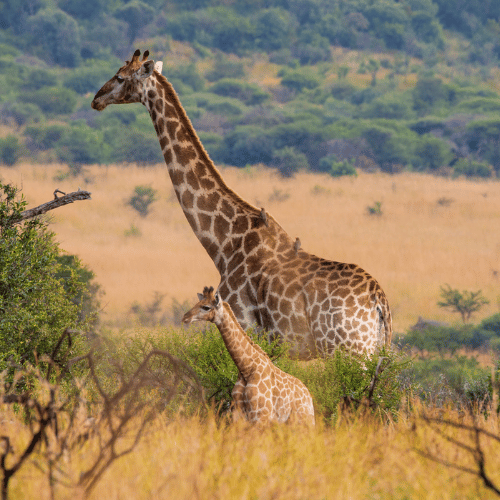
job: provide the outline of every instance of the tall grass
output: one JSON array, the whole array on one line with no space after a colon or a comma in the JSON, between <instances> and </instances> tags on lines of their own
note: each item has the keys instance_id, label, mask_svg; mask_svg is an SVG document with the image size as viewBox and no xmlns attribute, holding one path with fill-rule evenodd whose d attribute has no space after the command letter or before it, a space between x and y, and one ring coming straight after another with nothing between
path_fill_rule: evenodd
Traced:
<instances>
[{"instance_id":1,"label":"tall grass","mask_svg":"<svg viewBox=\"0 0 500 500\"><path fill-rule=\"evenodd\" d=\"M378 280L388 296L393 313L395 331L402 331L415 322L420 315L451 322L457 318L436 305L440 288L445 282L458 289L481 290L491 304L480 311L485 317L499 310L500 245L496 228L500 227L500 183L496 181L454 180L427 175L406 173L393 176L381 174L361 174L356 178L332 178L326 175L299 173L293 180L283 179L270 170L225 168L221 171L228 184L239 194L258 207L264 206L293 238L300 236L303 249L322 257L361 265ZM219 277L213 264L191 231L176 200L164 164L153 167L121 166L93 166L86 168L82 176L55 181L53 176L67 168L63 165L43 165L21 164L14 169L0 166L0 176L21 186L30 206L49 201L56 186L63 191L74 191L80 186L92 191L92 200L61 208L51 214L52 226L64 250L77 254L95 272L106 293L103 302L105 319L112 320L124 317L133 302L150 302L156 291L166 295L166 302L192 300L205 285L218 285ZM151 205L151 214L142 219L126 202L137 185L153 185L160 199ZM383 215L375 218L367 215L367 208L376 201L382 202ZM285 201L269 201L276 189L291 194ZM317 184L325 187L319 196L314 188ZM130 236L132 224L140 231ZM438 201L453 200L446 205Z\"/></svg>"},{"instance_id":2,"label":"tall grass","mask_svg":"<svg viewBox=\"0 0 500 500\"><path fill-rule=\"evenodd\" d=\"M122 458L109 469L91 495L90 499L197 499L336 499L429 499L452 500L468 498L483 499L494 498L474 476L450 468L423 457L418 451L428 451L462 466L472 467L473 463L467 452L440 436L415 413L389 425L382 425L366 416L351 420L342 420L333 428L319 424L314 430L283 425L261 428L237 424L227 426L219 424L214 416L201 417L182 417L161 421L143 439L133 453ZM11 499L49 499L49 490L42 462L36 466L32 463L12 479ZM95 445L92 437L79 456L71 456L63 463L64 481L75 478L94 451ZM484 440L483 445L488 473L497 484L500 480L500 453L492 440ZM0 425L3 432L6 426L18 429L18 440L23 441L23 428L12 414L5 416ZM84 498L78 491L57 486L55 499ZM496 415L480 423L490 431L497 432L499 423ZM467 432L454 428L450 433L453 438L468 441ZM468 423L468 417L462 417L462 423Z\"/></svg>"}]
</instances>

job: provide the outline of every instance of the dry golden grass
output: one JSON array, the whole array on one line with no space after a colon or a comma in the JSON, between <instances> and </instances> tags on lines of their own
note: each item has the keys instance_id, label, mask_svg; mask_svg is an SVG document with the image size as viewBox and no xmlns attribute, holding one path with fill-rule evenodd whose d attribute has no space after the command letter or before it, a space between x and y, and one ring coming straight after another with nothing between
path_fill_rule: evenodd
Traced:
<instances>
[{"instance_id":1,"label":"dry golden grass","mask_svg":"<svg viewBox=\"0 0 500 500\"><path fill-rule=\"evenodd\" d=\"M262 429L245 425L218 426L214 418L175 418L171 423L161 422L145 436L133 453L118 460L106 472L89 498L110 500L171 499L181 500L232 499L244 500L257 499L422 499L451 500L468 498L481 499L495 498L494 494L484 488L480 480L472 475L458 471L423 457L416 450L427 451L439 458L466 467L475 467L467 452L442 438L415 414L385 426L367 417L341 422L334 428L317 425L315 430L282 425ZM46 476L30 462L11 481L11 499L49 499L49 489ZM96 450L96 439L92 437L79 455L74 454L62 462L65 480L78 478L79 472L87 466ZM482 443L487 473L496 484L500 484L500 455L497 442L486 438ZM1 433L17 431L17 444L25 440L25 430L11 414L11 418L0 423ZM55 499L83 499L82 493L58 486ZM449 436L471 445L469 432L458 429L449 429ZM480 424L491 432L498 434L499 422L495 415ZM459 417L452 413L443 415L459 421ZM461 417L463 423L471 423L467 417ZM36 457L43 469L44 460Z\"/></svg>"},{"instance_id":2,"label":"dry golden grass","mask_svg":"<svg viewBox=\"0 0 500 500\"><path fill-rule=\"evenodd\" d=\"M460 318L436 306L441 286L446 283L461 290L481 290L490 302L475 319L492 314L499 309L500 263L500 181L454 180L419 174L361 174L356 178L332 178L327 175L300 173L292 180L282 179L270 170L225 168L222 173L229 185L239 194L258 207L264 206L293 238L299 235L304 250L329 259L360 264L375 277L387 293L393 311L395 331L403 331L421 316L452 322ZM96 274L106 293L103 302L105 319L111 320L124 315L133 301L150 302L155 291L167 294L167 299L193 300L204 285L218 285L219 278L213 264L190 229L176 199L164 165L145 168L134 166L92 166L87 168L83 177L54 181L56 173L67 169L62 165L35 165L24 163L13 169L0 166L0 178L20 185L31 207L50 200L55 187L67 193L81 187L92 191L92 199L52 211L52 227L63 250L77 254ZM143 219L126 203L136 185L150 185L158 190L159 200L153 204L152 213ZM382 216L369 216L366 210L377 201L382 203ZM133 223L140 231L142 236L125 236ZM269 201L273 194L290 194L285 201Z\"/></svg>"}]
</instances>

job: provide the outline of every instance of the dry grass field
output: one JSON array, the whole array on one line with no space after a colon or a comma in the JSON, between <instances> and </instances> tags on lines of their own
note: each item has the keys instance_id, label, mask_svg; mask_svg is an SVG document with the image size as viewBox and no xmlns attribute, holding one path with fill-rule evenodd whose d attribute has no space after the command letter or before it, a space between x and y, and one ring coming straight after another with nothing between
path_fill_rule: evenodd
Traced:
<instances>
[{"instance_id":1,"label":"dry grass field","mask_svg":"<svg viewBox=\"0 0 500 500\"><path fill-rule=\"evenodd\" d=\"M303 249L321 257L360 264L377 279L387 293L393 312L395 331L402 331L416 322L419 315L449 322L458 321L460 317L437 306L441 286L447 284L461 290L481 290L491 302L473 319L478 320L498 311L500 307L500 182L442 178L428 175L406 173L395 175L362 173L356 178L300 173L294 179L283 179L270 170L254 167L245 169L223 168L222 173L229 186L257 207L264 206L293 238L300 236ZM92 192L92 200L79 202L51 212L51 226L63 250L78 255L95 273L105 292L102 302L105 322L116 322L125 317L133 302L151 302L155 291L166 294L165 306L173 299L194 301L197 293L206 285L218 285L218 275L211 261L193 234L176 200L165 166L93 166L86 168L82 176L55 180L58 173L68 171L65 165L37 165L24 163L12 168L0 167L0 177L21 187L30 207L49 201L55 188L68 192L83 188ZM159 192L148 217L143 218L127 203L136 185L150 185ZM382 215L369 215L367 209L380 201ZM140 234L127 235L131 228L136 227Z\"/></svg>"},{"instance_id":2,"label":"dry grass field","mask_svg":"<svg viewBox=\"0 0 500 500\"><path fill-rule=\"evenodd\" d=\"M106 472L88 498L98 500L148 499L203 500L213 499L242 500L311 500L424 499L431 500L490 499L495 497L477 477L430 460L418 452L424 452L462 467L475 469L471 454L442 437L420 418L415 413L385 426L367 417L341 421L333 428L319 425L313 430L284 425L259 428L236 424L230 426L218 425L213 416L205 419L179 417L170 422L160 421L145 435L133 453L117 460ZM50 499L45 460L38 455L36 467L31 461L11 481L11 500L34 498L41 500ZM87 467L95 454L97 444L95 438L90 438L79 454L74 454L61 461L62 473L57 476L61 481L69 483L78 480L79 471ZM481 445L485 458L486 472L496 484L500 484L500 456L498 443L491 439L483 439ZM85 499L83 492L56 484L54 499ZM469 431L447 428L447 436L470 446L474 445ZM480 424L498 435L499 420L493 416ZM0 424L0 431L13 433L16 422L3 420ZM16 444L22 444L25 434L25 427L17 433ZM461 417L461 423L470 423L467 417ZM458 418L449 412L444 417Z\"/></svg>"}]
</instances>

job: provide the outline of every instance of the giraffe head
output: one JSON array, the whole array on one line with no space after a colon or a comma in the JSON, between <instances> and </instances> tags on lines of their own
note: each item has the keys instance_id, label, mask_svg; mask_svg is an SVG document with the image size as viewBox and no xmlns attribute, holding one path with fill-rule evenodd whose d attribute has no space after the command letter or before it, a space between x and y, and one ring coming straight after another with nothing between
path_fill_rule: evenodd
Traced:
<instances>
[{"instance_id":1,"label":"giraffe head","mask_svg":"<svg viewBox=\"0 0 500 500\"><path fill-rule=\"evenodd\" d=\"M106 108L109 104L120 104L141 102L143 98L146 80L156 71L161 72L161 62L156 63L152 60L148 60L149 51L144 52L142 59L140 59L140 51L136 50L131 60L126 62L118 71L96 94L91 104L91 108L101 111Z\"/></svg>"},{"instance_id":2,"label":"giraffe head","mask_svg":"<svg viewBox=\"0 0 500 500\"><path fill-rule=\"evenodd\" d=\"M189 311L183 317L182 322L187 326L195 321L209 321L213 322L215 318L223 309L223 302L220 297L218 292L214 291L214 287L205 287L202 294L198 294L199 302Z\"/></svg>"}]
</instances>

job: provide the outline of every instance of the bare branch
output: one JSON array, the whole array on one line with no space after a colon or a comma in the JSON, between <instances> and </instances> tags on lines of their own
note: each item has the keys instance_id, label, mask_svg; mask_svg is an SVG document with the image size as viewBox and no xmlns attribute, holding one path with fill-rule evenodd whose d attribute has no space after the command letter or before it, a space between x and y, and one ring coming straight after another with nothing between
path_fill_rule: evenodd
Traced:
<instances>
[{"instance_id":1,"label":"bare branch","mask_svg":"<svg viewBox=\"0 0 500 500\"><path fill-rule=\"evenodd\" d=\"M91 193L87 191L78 189L80 190L67 194L57 198L57 193L63 193L57 189L54 192L54 199L50 201L31 209L26 210L21 213L19 218L10 221L11 224L17 224L23 221L43 214L49 211L74 202L81 200L91 199Z\"/></svg>"},{"instance_id":2,"label":"bare branch","mask_svg":"<svg viewBox=\"0 0 500 500\"><path fill-rule=\"evenodd\" d=\"M467 452L472 458L475 467L471 467L465 466L459 463L447 460L428 450L422 450L416 449L417 453L426 458L450 468L471 474L479 478L483 482L484 486L492 491L498 496L500 496L500 487L494 483L486 471L486 459L483 446L481 443L481 436L495 441L500 442L500 437L482 428L478 422L472 410L470 410L473 424L466 424L447 419L430 417L425 414L421 417L435 433L458 448ZM465 439L455 438L447 434L446 430L451 428L463 430L469 433L472 444L465 442Z\"/></svg>"}]
</instances>

